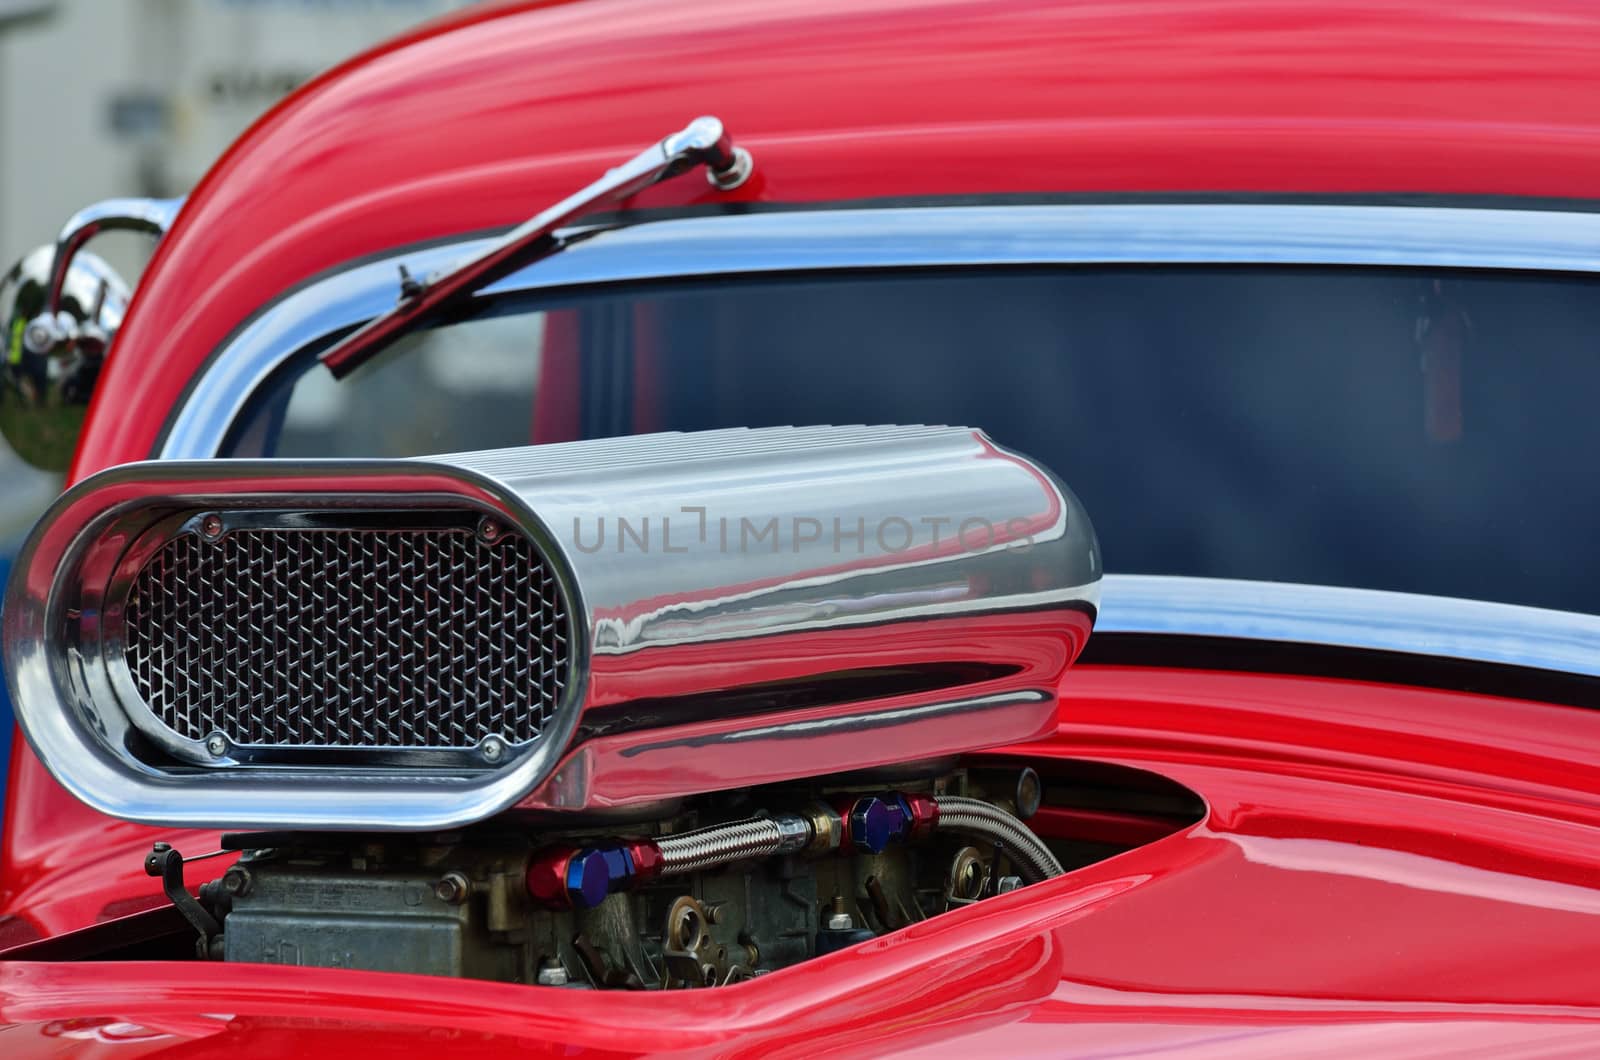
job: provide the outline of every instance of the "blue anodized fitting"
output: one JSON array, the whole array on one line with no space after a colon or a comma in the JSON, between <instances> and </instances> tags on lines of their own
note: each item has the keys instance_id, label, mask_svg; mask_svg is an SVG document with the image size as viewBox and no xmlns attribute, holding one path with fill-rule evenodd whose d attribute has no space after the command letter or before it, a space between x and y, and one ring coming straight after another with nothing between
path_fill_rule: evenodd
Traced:
<instances>
[{"instance_id":1,"label":"blue anodized fitting","mask_svg":"<svg viewBox=\"0 0 1600 1060\"><path fill-rule=\"evenodd\" d=\"M856 800L849 811L849 835L852 843L858 851L873 854L882 853L891 841L904 839L909 830L912 818L908 808L898 798L882 799L871 795Z\"/></svg>"},{"instance_id":2,"label":"blue anodized fitting","mask_svg":"<svg viewBox=\"0 0 1600 1060\"><path fill-rule=\"evenodd\" d=\"M597 907L609 894L622 890L625 883L634 873L633 861L625 847L615 847L607 849L586 848L575 853L567 863L566 886L573 907L581 909Z\"/></svg>"}]
</instances>

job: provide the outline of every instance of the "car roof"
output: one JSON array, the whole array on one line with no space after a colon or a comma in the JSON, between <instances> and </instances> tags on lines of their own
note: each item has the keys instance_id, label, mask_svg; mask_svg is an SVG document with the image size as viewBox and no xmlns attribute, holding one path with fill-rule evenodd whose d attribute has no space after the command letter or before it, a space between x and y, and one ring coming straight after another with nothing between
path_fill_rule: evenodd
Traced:
<instances>
[{"instance_id":1,"label":"car roof","mask_svg":"<svg viewBox=\"0 0 1600 1060\"><path fill-rule=\"evenodd\" d=\"M697 180L677 180L638 195L629 208L1069 197L1219 196L1392 197L1585 200L1600 173L1600 8L1579 1L1425 0L1407 3L1268 0L982 3L957 0L586 0L575 3L511 3L471 7L345 63L291 96L240 138L197 189L148 271L108 367L103 393L166 410L203 359L265 303L308 278L382 250L517 222L701 113L717 114L757 158L756 177L728 196ZM85 437L76 474L147 454L154 439L143 417L97 417Z\"/></svg>"}]
</instances>

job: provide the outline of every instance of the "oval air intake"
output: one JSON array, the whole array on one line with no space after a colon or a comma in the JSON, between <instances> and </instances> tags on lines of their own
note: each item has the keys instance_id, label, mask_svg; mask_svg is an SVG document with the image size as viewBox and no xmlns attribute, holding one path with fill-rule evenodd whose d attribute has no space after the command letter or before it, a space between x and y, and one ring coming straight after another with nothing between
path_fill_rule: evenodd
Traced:
<instances>
[{"instance_id":1,"label":"oval air intake","mask_svg":"<svg viewBox=\"0 0 1600 1060\"><path fill-rule=\"evenodd\" d=\"M536 740L559 705L569 677L569 619L554 577L526 537L515 532L480 534L474 524L400 528L263 526L258 524L217 531L214 540L192 528L166 541L145 562L129 588L124 621L125 657L134 685L157 720L184 741L201 742L221 736L229 748L470 749L493 737L513 746Z\"/></svg>"}]
</instances>

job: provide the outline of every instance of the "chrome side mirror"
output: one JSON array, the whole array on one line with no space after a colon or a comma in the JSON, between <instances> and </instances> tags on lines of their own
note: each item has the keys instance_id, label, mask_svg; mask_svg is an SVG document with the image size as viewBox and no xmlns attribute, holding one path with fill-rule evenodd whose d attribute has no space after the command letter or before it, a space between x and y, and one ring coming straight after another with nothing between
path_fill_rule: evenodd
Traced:
<instances>
[{"instance_id":1,"label":"chrome side mirror","mask_svg":"<svg viewBox=\"0 0 1600 1060\"><path fill-rule=\"evenodd\" d=\"M82 249L91 238L107 230L141 231L160 237L170 226L183 200L117 199L98 204L77 213L63 229L56 243L32 250L0 278L0 433L22 459L40 469L65 472L73 455L85 413L106 354L121 323L131 295L131 287L102 259Z\"/></svg>"}]
</instances>

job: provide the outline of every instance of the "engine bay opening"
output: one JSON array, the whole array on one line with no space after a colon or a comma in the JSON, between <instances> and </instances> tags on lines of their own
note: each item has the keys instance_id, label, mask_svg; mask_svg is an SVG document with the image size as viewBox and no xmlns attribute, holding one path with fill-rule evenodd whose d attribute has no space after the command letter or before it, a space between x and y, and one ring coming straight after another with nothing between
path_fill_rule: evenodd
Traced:
<instances>
[{"instance_id":1,"label":"engine bay opening","mask_svg":"<svg viewBox=\"0 0 1600 1060\"><path fill-rule=\"evenodd\" d=\"M675 800L643 812L562 821L511 814L459 831L426 834L242 833L223 842L239 859L192 895L183 882L183 855L159 843L145 863L148 874L162 879L171 905L13 950L3 958L40 960L195 959L420 973L575 989L676 989L723 987L800 963L1100 861L1190 826L1204 809L1194 793L1154 774L1102 764L988 754Z\"/></svg>"}]
</instances>

